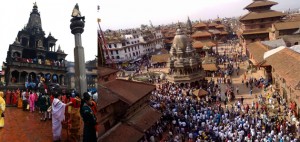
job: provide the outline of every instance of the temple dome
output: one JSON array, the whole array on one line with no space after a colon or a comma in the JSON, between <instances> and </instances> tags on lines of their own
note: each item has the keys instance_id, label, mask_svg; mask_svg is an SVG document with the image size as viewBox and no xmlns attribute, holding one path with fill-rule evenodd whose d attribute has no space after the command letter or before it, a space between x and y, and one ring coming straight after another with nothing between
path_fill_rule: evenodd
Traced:
<instances>
[{"instance_id":1,"label":"temple dome","mask_svg":"<svg viewBox=\"0 0 300 142\"><path fill-rule=\"evenodd\" d=\"M172 47L175 47L175 49L179 49L179 48L184 52L187 46L188 41L188 37L185 35L183 33L180 27L177 28L179 29L177 29L175 37L174 36Z\"/></svg>"}]
</instances>

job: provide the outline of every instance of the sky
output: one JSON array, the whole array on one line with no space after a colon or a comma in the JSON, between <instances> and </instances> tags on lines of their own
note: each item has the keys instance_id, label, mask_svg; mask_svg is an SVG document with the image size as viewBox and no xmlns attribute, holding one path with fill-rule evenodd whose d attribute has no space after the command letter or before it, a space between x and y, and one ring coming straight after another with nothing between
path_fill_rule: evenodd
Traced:
<instances>
[{"instance_id":1,"label":"sky","mask_svg":"<svg viewBox=\"0 0 300 142\"><path fill-rule=\"evenodd\" d=\"M127 0L99 0L98 5L100 5L100 9L97 15L101 20L101 27L103 30L108 29L116 30L117 29L135 28L140 27L141 24L150 24L149 20L151 20L154 26L180 21L186 23L188 15L192 21L199 20L215 19L218 15L220 18L236 16L240 16L247 13L247 10L242 9L252 2L252 0L184 0ZM272 9L279 10L281 11L290 8L300 8L299 0L272 0L279 3L278 5L272 7Z\"/></svg>"},{"instance_id":2,"label":"sky","mask_svg":"<svg viewBox=\"0 0 300 142\"><path fill-rule=\"evenodd\" d=\"M85 50L85 59L86 61L94 59L97 52L97 36L96 31L98 27L97 18L101 19L100 24L103 30L110 29L115 30L119 29L134 28L140 27L141 24L149 24L149 20L151 20L154 26L165 24L169 24L176 21L186 22L188 15L192 21L199 20L215 19L218 15L221 19L225 17L239 16L248 12L242 9L252 2L252 0L175 0L90 0L86 1L82 0L10 0L0 4L1 19L0 26L1 30L0 35L0 67L1 69L2 62L5 61L6 55L9 45L13 43L19 31L27 24L34 2L37 2L38 8L41 15L42 25L43 29L48 37L49 32L57 39L56 46L61 45L61 48L69 55L65 58L69 61L74 61L74 37L69 28L72 10L77 2L78 4L82 15L86 17L85 30L82 36L82 44ZM288 9L300 8L298 0L272 0L280 3L272 8L281 11ZM97 13L97 5L101 6L100 9Z\"/></svg>"},{"instance_id":3,"label":"sky","mask_svg":"<svg viewBox=\"0 0 300 142\"><path fill-rule=\"evenodd\" d=\"M77 2L82 16L85 16L85 26L84 31L81 36L82 40L82 46L84 47L85 55L85 61L91 60L95 59L97 52L97 7L96 0L88 0L88 2L83 0L8 0L0 4L1 21L0 24L1 31L0 34L0 68L1 70L2 63L6 58L9 45L13 43L19 31L28 23L29 17L33 7L33 3L36 2L41 16L42 27L47 37L49 33L57 39L56 46L56 50L58 49L58 45L60 45L62 50L67 54L66 60L70 61L74 61L74 49L75 45L74 36L71 32L70 27L70 22L72 11Z\"/></svg>"}]
</instances>

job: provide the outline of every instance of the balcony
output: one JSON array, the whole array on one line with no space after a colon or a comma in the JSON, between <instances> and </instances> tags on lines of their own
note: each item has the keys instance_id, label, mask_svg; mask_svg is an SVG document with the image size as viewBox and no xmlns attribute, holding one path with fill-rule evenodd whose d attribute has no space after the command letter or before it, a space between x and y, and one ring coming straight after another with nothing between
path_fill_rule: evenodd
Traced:
<instances>
[{"instance_id":1,"label":"balcony","mask_svg":"<svg viewBox=\"0 0 300 142\"><path fill-rule=\"evenodd\" d=\"M23 62L13 61L12 60L11 65L15 66L24 67L39 69L51 70L55 70L66 71L67 69L65 66L61 66L47 65L35 63L29 63Z\"/></svg>"}]
</instances>

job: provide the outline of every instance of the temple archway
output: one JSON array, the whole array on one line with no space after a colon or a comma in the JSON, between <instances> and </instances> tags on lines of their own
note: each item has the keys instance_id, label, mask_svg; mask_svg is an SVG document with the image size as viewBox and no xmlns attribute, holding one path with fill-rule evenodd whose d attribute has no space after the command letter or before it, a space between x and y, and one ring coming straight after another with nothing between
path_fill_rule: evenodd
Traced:
<instances>
[{"instance_id":1,"label":"temple archway","mask_svg":"<svg viewBox=\"0 0 300 142\"><path fill-rule=\"evenodd\" d=\"M20 78L20 82L22 82L22 83L26 81L26 76L27 78L28 74L26 71L22 71L24 72L21 72Z\"/></svg>"},{"instance_id":2,"label":"temple archway","mask_svg":"<svg viewBox=\"0 0 300 142\"><path fill-rule=\"evenodd\" d=\"M36 82L36 73L32 72L30 74L29 72L28 81L29 82Z\"/></svg>"},{"instance_id":3,"label":"temple archway","mask_svg":"<svg viewBox=\"0 0 300 142\"><path fill-rule=\"evenodd\" d=\"M19 82L19 72L16 70L15 70L11 72L11 81L12 83L16 83Z\"/></svg>"},{"instance_id":4,"label":"temple archway","mask_svg":"<svg viewBox=\"0 0 300 142\"><path fill-rule=\"evenodd\" d=\"M64 75L60 75L59 78L59 84L64 85L65 83L64 84L65 80L65 76Z\"/></svg>"},{"instance_id":5,"label":"temple archway","mask_svg":"<svg viewBox=\"0 0 300 142\"><path fill-rule=\"evenodd\" d=\"M50 82L51 78L51 74L50 73L46 73L45 76L45 81L46 83Z\"/></svg>"},{"instance_id":6,"label":"temple archway","mask_svg":"<svg viewBox=\"0 0 300 142\"><path fill-rule=\"evenodd\" d=\"M52 82L55 83L59 83L59 79L57 74L53 74L52 77Z\"/></svg>"}]
</instances>

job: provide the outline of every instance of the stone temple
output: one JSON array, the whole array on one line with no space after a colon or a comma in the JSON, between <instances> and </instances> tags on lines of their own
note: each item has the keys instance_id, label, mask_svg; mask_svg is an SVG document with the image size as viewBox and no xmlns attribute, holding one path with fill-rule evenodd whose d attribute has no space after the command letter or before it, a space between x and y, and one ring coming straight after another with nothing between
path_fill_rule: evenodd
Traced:
<instances>
[{"instance_id":1,"label":"stone temple","mask_svg":"<svg viewBox=\"0 0 300 142\"><path fill-rule=\"evenodd\" d=\"M189 37L184 34L179 24L170 51L170 57L167 63L167 67L169 68L169 73L166 78L169 82L182 84L191 84L196 83L198 85L199 81L203 80L203 74L200 56L195 52L193 48Z\"/></svg>"}]
</instances>

